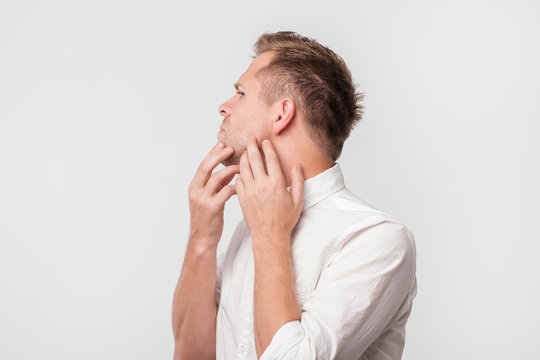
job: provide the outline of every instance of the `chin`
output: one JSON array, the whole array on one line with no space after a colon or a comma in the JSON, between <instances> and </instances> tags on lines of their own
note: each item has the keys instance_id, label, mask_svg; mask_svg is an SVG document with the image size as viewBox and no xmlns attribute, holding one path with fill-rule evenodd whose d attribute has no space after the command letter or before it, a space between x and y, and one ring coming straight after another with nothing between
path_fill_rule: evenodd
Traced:
<instances>
[{"instance_id":1,"label":"chin","mask_svg":"<svg viewBox=\"0 0 540 360\"><path fill-rule=\"evenodd\" d=\"M237 156L236 153L230 157L221 162L222 165L227 166L234 165L238 165L239 163L240 157Z\"/></svg>"},{"instance_id":2,"label":"chin","mask_svg":"<svg viewBox=\"0 0 540 360\"><path fill-rule=\"evenodd\" d=\"M241 156L246 150L247 149L245 145L241 145L228 139L222 139L225 140L221 142L223 142L225 146L229 146L233 147L234 151L234 153L228 158L221 162L224 166L237 165L241 162L240 161Z\"/></svg>"}]
</instances>

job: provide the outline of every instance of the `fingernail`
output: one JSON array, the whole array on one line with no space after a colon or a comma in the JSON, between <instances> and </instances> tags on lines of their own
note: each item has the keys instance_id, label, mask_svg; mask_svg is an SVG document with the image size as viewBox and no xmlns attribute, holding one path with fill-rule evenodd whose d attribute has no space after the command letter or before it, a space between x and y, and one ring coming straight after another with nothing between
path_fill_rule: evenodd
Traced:
<instances>
[{"instance_id":1,"label":"fingernail","mask_svg":"<svg viewBox=\"0 0 540 360\"><path fill-rule=\"evenodd\" d=\"M296 170L300 172L301 170L302 172L302 168L300 164L297 164L296 166Z\"/></svg>"},{"instance_id":2,"label":"fingernail","mask_svg":"<svg viewBox=\"0 0 540 360\"><path fill-rule=\"evenodd\" d=\"M221 142L220 142L216 145L220 148L223 148L224 146L225 145Z\"/></svg>"},{"instance_id":3,"label":"fingernail","mask_svg":"<svg viewBox=\"0 0 540 360\"><path fill-rule=\"evenodd\" d=\"M264 139L262 142L262 144L270 143L269 142L269 140L268 139Z\"/></svg>"}]
</instances>

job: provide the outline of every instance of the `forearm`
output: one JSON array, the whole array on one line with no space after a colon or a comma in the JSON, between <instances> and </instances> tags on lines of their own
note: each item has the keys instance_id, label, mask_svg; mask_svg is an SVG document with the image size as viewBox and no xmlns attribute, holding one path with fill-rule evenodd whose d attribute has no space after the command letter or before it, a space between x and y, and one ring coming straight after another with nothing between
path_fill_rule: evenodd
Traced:
<instances>
[{"instance_id":1,"label":"forearm","mask_svg":"<svg viewBox=\"0 0 540 360\"><path fill-rule=\"evenodd\" d=\"M293 320L300 320L302 311L297 299L290 241L290 236L286 236L279 239L266 239L262 241L254 240L255 279L254 290L254 322L256 349L259 358L271 342L273 336L282 325ZM259 247L255 244L264 244Z\"/></svg>"},{"instance_id":2,"label":"forearm","mask_svg":"<svg viewBox=\"0 0 540 360\"><path fill-rule=\"evenodd\" d=\"M263 140L261 144L264 154L263 161L255 136L250 136L247 143L247 151L242 154L239 165L240 173L236 181L236 190L246 223L251 233L255 267L254 294L254 326L255 344L258 358L262 355L271 342L274 335L285 324L294 320L300 320L302 312L297 299L291 247L291 233L298 220L304 205L303 198L303 188L304 178L299 163L291 168L290 192L287 188L287 183L282 171L278 156L269 140Z\"/></svg>"},{"instance_id":3,"label":"forearm","mask_svg":"<svg viewBox=\"0 0 540 360\"><path fill-rule=\"evenodd\" d=\"M196 239L190 239L186 251L181 274L174 294L172 312L173 333L175 341L174 359L215 359L215 340L217 307L215 298L216 284L216 247L204 247L197 245Z\"/></svg>"}]
</instances>

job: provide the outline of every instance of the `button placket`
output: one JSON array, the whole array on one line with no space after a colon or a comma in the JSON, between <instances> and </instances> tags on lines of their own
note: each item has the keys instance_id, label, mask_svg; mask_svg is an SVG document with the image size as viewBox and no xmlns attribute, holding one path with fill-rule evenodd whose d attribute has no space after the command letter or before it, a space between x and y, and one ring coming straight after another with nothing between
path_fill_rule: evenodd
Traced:
<instances>
[{"instance_id":1,"label":"button placket","mask_svg":"<svg viewBox=\"0 0 540 360\"><path fill-rule=\"evenodd\" d=\"M245 299L243 310L243 327L237 351L237 359L245 359L248 353L248 349L250 348L250 341L252 341L253 333L253 301L254 279L254 264L252 251L249 249L248 262L245 276L244 274L245 281L248 285L246 288L242 298ZM251 247L251 241L247 241L245 245Z\"/></svg>"}]
</instances>

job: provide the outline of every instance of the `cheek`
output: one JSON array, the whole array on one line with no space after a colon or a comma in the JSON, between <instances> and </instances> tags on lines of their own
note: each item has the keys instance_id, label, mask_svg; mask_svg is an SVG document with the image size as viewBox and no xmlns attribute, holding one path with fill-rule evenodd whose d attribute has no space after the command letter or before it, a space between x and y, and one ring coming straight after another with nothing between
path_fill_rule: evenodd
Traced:
<instances>
[{"instance_id":1,"label":"cheek","mask_svg":"<svg viewBox=\"0 0 540 360\"><path fill-rule=\"evenodd\" d=\"M255 130L255 134L257 138L261 141L265 139L272 139L272 122L267 119L264 119L264 121L259 121L257 128Z\"/></svg>"}]
</instances>

